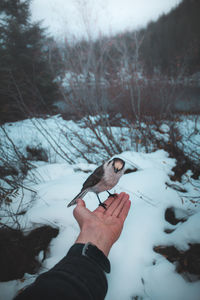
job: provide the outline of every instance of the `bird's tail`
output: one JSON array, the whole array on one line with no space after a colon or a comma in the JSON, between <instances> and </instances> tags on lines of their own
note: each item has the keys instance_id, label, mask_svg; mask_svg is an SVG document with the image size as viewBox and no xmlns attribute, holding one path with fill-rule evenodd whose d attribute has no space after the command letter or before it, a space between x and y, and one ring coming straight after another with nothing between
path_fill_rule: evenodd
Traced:
<instances>
[{"instance_id":1,"label":"bird's tail","mask_svg":"<svg viewBox=\"0 0 200 300\"><path fill-rule=\"evenodd\" d=\"M68 207L69 207L76 204L78 198L82 198L87 194L88 190L89 189L86 189L82 191L77 195L76 196L67 206Z\"/></svg>"}]
</instances>

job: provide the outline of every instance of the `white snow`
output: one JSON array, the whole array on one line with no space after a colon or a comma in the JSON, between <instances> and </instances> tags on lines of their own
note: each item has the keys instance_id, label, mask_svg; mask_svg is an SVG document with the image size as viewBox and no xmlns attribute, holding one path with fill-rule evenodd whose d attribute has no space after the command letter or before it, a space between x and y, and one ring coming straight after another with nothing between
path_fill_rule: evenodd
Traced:
<instances>
[{"instance_id":1,"label":"white snow","mask_svg":"<svg viewBox=\"0 0 200 300\"><path fill-rule=\"evenodd\" d=\"M159 128L160 131L164 133L168 133L170 130L170 129L168 125L163 123Z\"/></svg>"},{"instance_id":2,"label":"white snow","mask_svg":"<svg viewBox=\"0 0 200 300\"><path fill-rule=\"evenodd\" d=\"M132 164L138 166L138 171L124 175L112 192L119 193L123 190L129 194L132 204L122 234L111 250L109 257L111 264L111 272L108 276L109 289L105 300L131 300L135 296L142 297L136 299L171 300L198 300L200 293L200 281L189 282L175 271L176 267L162 256L153 251L153 246L164 245L173 245L181 250L188 250L188 243L200 243L200 202L191 201L192 197L197 197L200 193L200 180L192 180L190 171L184 176L182 184L188 193L181 193L167 186L165 182L171 182L169 177L176 163L163 149L152 153L138 153L134 151L125 151L118 156L125 160L127 167ZM55 265L67 252L74 242L79 232L79 228L73 216L73 207L67 208L67 204L80 190L84 181L97 165L89 164L82 159L77 159L71 164L60 157L48 143L43 134L34 128L33 123L53 133L54 140L50 140L54 146L58 143L62 149L58 149L59 153L74 151L71 146L59 132L60 128L67 132L67 127L84 132L88 139L92 139L88 130L71 121L66 122L59 117L53 117L43 122L39 119L27 120L6 125L5 127L10 137L16 142L22 153L26 154L26 146L41 146L48 151L50 162L33 162L34 168L28 172L24 184L37 193L26 192L22 206L28 208L27 213L21 217L20 221L23 227L30 230L42 224L47 224L59 228L59 235L51 241L49 254L43 263L39 273L46 271ZM25 273L24 281L16 280L0 284L0 300L11 300L18 290L35 280L35 276ZM173 226L166 221L164 215L167 207L175 207L178 214L186 217L187 221ZM88 193L84 199L88 208L92 210L97 207L98 202L94 194ZM13 210L17 209L20 198L20 194L11 205ZM167 229L175 229L172 233L168 234L163 231ZM100 194L101 200L107 199L106 193ZM166 135L168 130L164 130Z\"/></svg>"},{"instance_id":3,"label":"white snow","mask_svg":"<svg viewBox=\"0 0 200 300\"><path fill-rule=\"evenodd\" d=\"M81 74L83 73L78 74L74 72L66 72L66 73L63 79L62 80L62 86L67 90L69 90L75 87L83 85L87 83L89 85L95 85L97 79L95 78L95 74L91 72L87 72L86 74ZM98 79L98 84L104 86L108 85L108 83L105 78L101 77L99 78ZM55 80L58 81L62 79L58 78Z\"/></svg>"}]
</instances>

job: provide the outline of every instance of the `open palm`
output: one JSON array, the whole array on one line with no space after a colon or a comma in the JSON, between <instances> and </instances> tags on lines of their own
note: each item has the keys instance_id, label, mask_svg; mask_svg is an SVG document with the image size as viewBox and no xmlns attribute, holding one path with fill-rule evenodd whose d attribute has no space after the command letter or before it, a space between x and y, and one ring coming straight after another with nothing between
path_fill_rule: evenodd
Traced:
<instances>
[{"instance_id":1,"label":"open palm","mask_svg":"<svg viewBox=\"0 0 200 300\"><path fill-rule=\"evenodd\" d=\"M98 247L107 255L108 255L110 249L113 244L119 237L121 233L123 226L125 220L128 214L130 208L130 204L129 195L125 193L121 193L118 195L117 193L115 197L110 197L103 203L106 204L106 209L100 206L92 212L86 208L85 203L82 199L79 199L76 207L74 210L74 215L80 227L81 231L76 243L83 243L92 242Z\"/></svg>"}]
</instances>

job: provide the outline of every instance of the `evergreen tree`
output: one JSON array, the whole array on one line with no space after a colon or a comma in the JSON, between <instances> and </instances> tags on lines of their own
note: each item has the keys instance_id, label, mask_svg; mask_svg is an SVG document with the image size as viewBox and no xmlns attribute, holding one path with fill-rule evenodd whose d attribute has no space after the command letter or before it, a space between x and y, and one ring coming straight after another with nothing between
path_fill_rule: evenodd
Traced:
<instances>
[{"instance_id":1,"label":"evergreen tree","mask_svg":"<svg viewBox=\"0 0 200 300\"><path fill-rule=\"evenodd\" d=\"M200 11L200 0L183 0L179 5L172 10L169 14L161 16L156 22L151 22L145 30L143 30L144 38L141 49L141 59L144 60L146 66L149 72L153 72L154 68L160 69L163 73L172 75L180 72L180 68L184 68L189 75L200 71L200 17L199 19Z\"/></svg>"},{"instance_id":2,"label":"evergreen tree","mask_svg":"<svg viewBox=\"0 0 200 300\"><path fill-rule=\"evenodd\" d=\"M0 5L0 118L1 122L12 121L43 113L49 112L52 104L55 99L57 91L57 87L53 82L53 78L48 61L48 48L47 39L45 35L44 29L41 28L39 23L31 23L29 10L30 0L21 1L19 0L1 0Z\"/></svg>"}]
</instances>

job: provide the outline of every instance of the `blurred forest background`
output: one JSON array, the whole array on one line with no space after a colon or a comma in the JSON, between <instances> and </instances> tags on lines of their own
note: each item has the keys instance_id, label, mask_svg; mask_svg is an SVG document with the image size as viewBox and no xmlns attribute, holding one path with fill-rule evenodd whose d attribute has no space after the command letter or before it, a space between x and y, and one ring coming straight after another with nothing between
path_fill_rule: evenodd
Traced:
<instances>
[{"instance_id":1,"label":"blurred forest background","mask_svg":"<svg viewBox=\"0 0 200 300\"><path fill-rule=\"evenodd\" d=\"M30 1L8 0L1 0L0 7L0 115L1 123L20 120L35 116L43 116L61 113L67 119L79 119L86 115L95 115L101 113L107 113L112 121L122 116L129 120L140 120L148 117L159 118L173 118L174 114L181 113L196 113L200 111L200 6L200 2L196 0L184 0L167 15L163 15L155 22L150 22L146 28L138 31L128 32L108 37L100 36L95 42L88 34L88 39L80 41L68 41L67 37L63 42L57 42L47 34L41 23L31 23L30 18Z\"/></svg>"}]
</instances>

